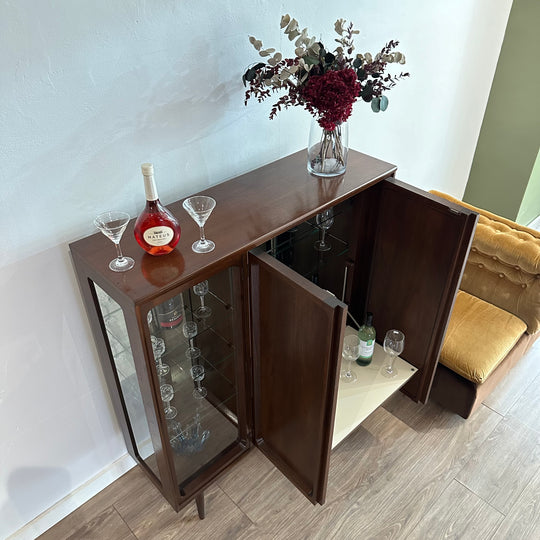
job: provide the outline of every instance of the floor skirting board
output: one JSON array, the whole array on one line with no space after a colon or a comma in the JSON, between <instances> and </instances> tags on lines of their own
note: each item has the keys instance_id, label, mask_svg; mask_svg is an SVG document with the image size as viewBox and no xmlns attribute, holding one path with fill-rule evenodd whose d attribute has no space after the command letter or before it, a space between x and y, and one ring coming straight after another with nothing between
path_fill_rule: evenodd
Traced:
<instances>
[{"instance_id":1,"label":"floor skirting board","mask_svg":"<svg viewBox=\"0 0 540 540\"><path fill-rule=\"evenodd\" d=\"M135 466L136 463L129 454L126 453L76 489L14 533L9 536L7 540L33 540L38 536L43 533L90 499Z\"/></svg>"},{"instance_id":2,"label":"floor skirting board","mask_svg":"<svg viewBox=\"0 0 540 540\"><path fill-rule=\"evenodd\" d=\"M540 216L539 216L536 218L530 223L527 226L532 229L540 231Z\"/></svg>"}]
</instances>

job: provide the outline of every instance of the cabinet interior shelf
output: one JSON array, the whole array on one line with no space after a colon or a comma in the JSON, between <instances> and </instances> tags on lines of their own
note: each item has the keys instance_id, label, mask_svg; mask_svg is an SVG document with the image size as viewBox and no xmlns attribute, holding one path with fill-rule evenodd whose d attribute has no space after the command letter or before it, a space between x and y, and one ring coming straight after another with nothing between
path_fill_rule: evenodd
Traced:
<instances>
[{"instance_id":1,"label":"cabinet interior shelf","mask_svg":"<svg viewBox=\"0 0 540 540\"><path fill-rule=\"evenodd\" d=\"M416 373L417 369L400 357L396 357L394 365L397 370L396 376L389 378L384 376L381 371L386 355L382 347L376 343L372 362L367 366L360 366L354 363L352 368L357 376L357 381L350 383L339 382L336 412L332 442L332 448L334 448L359 426L370 414L387 400L390 396L396 392ZM354 329L347 325L345 335L357 333Z\"/></svg>"}]
</instances>

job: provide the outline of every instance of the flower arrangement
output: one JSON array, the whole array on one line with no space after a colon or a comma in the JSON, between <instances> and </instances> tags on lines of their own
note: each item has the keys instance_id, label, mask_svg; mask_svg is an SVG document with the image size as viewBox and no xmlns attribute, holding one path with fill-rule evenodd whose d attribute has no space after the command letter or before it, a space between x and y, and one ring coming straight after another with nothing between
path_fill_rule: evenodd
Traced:
<instances>
[{"instance_id":1,"label":"flower arrangement","mask_svg":"<svg viewBox=\"0 0 540 540\"><path fill-rule=\"evenodd\" d=\"M282 16L280 25L291 42L295 41L295 57L287 58L272 48L264 49L261 41L252 36L248 39L265 61L250 66L243 75L242 80L247 89L245 93L245 105L252 97L262 102L276 92L285 92L271 108L270 119L274 118L280 110L295 106L302 106L316 119L323 132L318 158L323 161L330 151L338 161L344 161L344 156L339 156L341 140L339 135L340 127L351 115L353 105L358 98L370 103L373 112L386 111L389 99L383 93L391 89L400 78L408 77L409 73L402 72L397 75L385 74L388 63L405 64L405 55L395 50L399 41L389 41L375 57L368 53L354 55L354 35L359 33L351 24L339 18L333 26L338 36L335 40L339 45L331 52L314 37L309 37L307 27L300 31L298 21L288 15Z\"/></svg>"}]
</instances>

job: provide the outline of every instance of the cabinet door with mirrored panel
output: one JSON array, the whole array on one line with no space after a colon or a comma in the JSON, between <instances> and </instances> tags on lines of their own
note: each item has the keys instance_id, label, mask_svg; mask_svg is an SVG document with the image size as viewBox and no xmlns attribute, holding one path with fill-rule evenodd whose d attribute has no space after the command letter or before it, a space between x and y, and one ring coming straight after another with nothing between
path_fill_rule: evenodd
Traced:
<instances>
[{"instance_id":1,"label":"cabinet door with mirrored panel","mask_svg":"<svg viewBox=\"0 0 540 540\"><path fill-rule=\"evenodd\" d=\"M153 357L152 376L160 405L159 416L165 441L180 496L188 496L201 488L201 476L209 477L246 448L247 436L244 390L243 344L240 267L230 267L169 295L146 312L148 328Z\"/></svg>"}]
</instances>

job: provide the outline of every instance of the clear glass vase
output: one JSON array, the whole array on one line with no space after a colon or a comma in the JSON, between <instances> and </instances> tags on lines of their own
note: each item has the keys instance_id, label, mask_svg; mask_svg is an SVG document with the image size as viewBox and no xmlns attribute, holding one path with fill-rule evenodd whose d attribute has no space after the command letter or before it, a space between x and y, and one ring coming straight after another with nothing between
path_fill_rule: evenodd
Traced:
<instances>
[{"instance_id":1,"label":"clear glass vase","mask_svg":"<svg viewBox=\"0 0 540 540\"><path fill-rule=\"evenodd\" d=\"M308 145L308 151L307 168L310 173L317 176L326 177L330 177L342 175L346 170L347 162L349 130L347 121L337 125L335 129L331 131L322 128L313 117L311 124Z\"/></svg>"}]
</instances>

